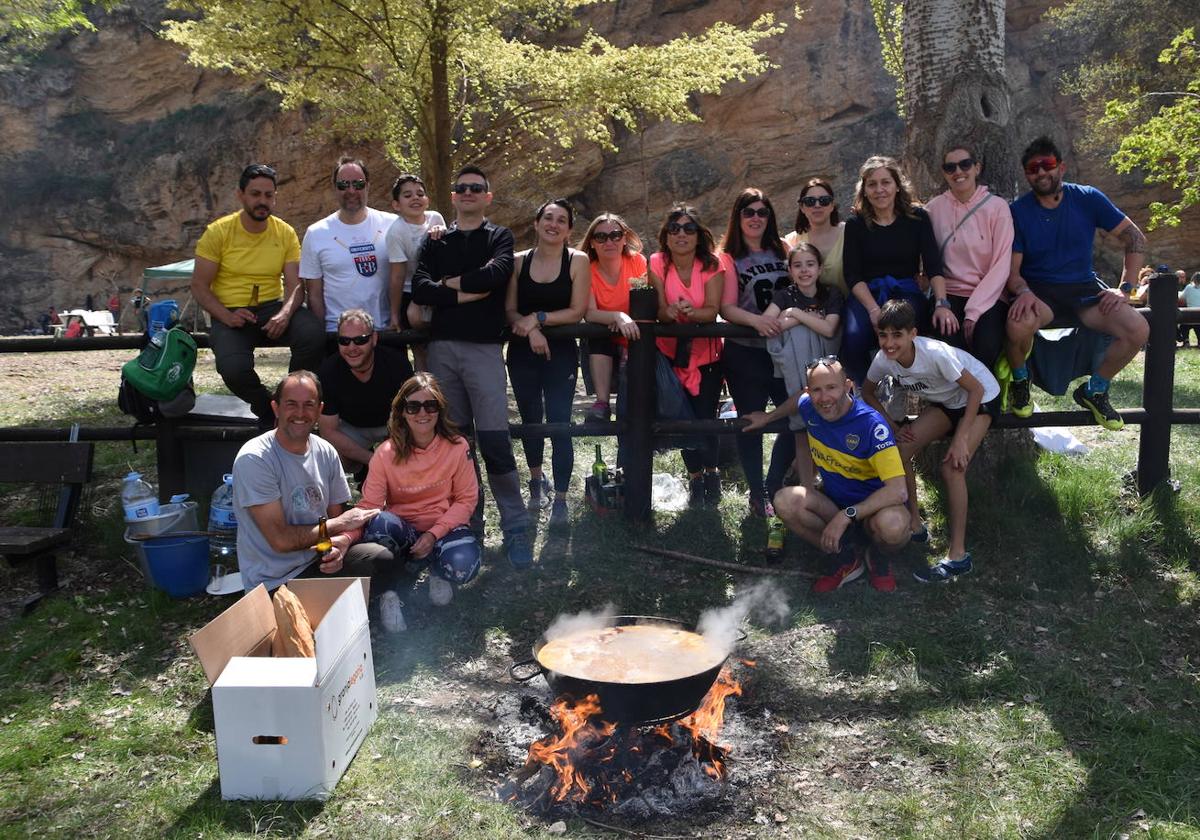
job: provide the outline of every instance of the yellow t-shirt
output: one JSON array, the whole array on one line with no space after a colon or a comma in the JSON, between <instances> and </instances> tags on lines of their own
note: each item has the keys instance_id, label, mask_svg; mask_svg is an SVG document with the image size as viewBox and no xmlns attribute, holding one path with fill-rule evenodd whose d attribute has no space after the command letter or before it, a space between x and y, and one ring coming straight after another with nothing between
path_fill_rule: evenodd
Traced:
<instances>
[{"instance_id":1,"label":"yellow t-shirt","mask_svg":"<svg viewBox=\"0 0 1200 840\"><path fill-rule=\"evenodd\" d=\"M280 300L283 295L282 271L285 264L300 261L300 244L296 232L288 223L274 216L268 217L267 229L261 233L249 233L242 224L239 211L216 220L207 227L196 246L195 256L218 263L219 268L211 289L222 304L231 309L249 305L254 285L258 287L259 304Z\"/></svg>"}]
</instances>

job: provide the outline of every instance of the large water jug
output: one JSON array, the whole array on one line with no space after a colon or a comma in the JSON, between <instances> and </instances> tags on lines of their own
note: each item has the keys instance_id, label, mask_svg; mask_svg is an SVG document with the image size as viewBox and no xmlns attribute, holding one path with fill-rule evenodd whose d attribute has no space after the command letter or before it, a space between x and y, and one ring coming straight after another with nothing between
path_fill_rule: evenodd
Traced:
<instances>
[{"instance_id":1,"label":"large water jug","mask_svg":"<svg viewBox=\"0 0 1200 840\"><path fill-rule=\"evenodd\" d=\"M126 522L134 522L158 515L160 510L157 494L153 487L147 481L143 480L140 473L132 471L125 477L122 487L121 498Z\"/></svg>"},{"instance_id":2,"label":"large water jug","mask_svg":"<svg viewBox=\"0 0 1200 840\"><path fill-rule=\"evenodd\" d=\"M214 562L223 564L229 567L235 566L237 539L237 520L234 509L233 488L233 474L224 474L222 483L215 490L211 499L209 520L210 542L210 549Z\"/></svg>"}]
</instances>

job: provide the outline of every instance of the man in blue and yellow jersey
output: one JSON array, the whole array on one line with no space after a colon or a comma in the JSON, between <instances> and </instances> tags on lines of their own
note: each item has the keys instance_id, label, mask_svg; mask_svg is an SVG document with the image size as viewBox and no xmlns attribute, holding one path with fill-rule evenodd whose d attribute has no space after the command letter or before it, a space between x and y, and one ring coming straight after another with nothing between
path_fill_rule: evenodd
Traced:
<instances>
[{"instance_id":1,"label":"man in blue and yellow jersey","mask_svg":"<svg viewBox=\"0 0 1200 840\"><path fill-rule=\"evenodd\" d=\"M264 429L274 427L275 417L271 407L271 395L254 370L254 348L260 345L287 346L292 350L289 370L317 370L324 356L325 333L319 320L303 306L304 291L299 278L300 243L292 226L271 214L276 203L276 171L264 164L251 164L242 171L236 195L243 209L210 223L197 244L191 290L195 299L211 316L210 340L218 371L231 392L248 403Z\"/></svg>"},{"instance_id":2,"label":"man in blue and yellow jersey","mask_svg":"<svg viewBox=\"0 0 1200 840\"><path fill-rule=\"evenodd\" d=\"M815 358L807 367L807 387L770 413L755 412L746 416L750 423L743 431L752 431L778 419L798 413L806 420L810 451L822 478L822 490L795 486L782 488L773 499L776 513L791 530L827 555L822 574L813 584L813 593L828 593L862 576L865 567L872 587L880 591L893 591L896 585L891 570L891 557L909 541L905 469L888 422L872 408L853 395L853 384L835 356Z\"/></svg>"}]
</instances>

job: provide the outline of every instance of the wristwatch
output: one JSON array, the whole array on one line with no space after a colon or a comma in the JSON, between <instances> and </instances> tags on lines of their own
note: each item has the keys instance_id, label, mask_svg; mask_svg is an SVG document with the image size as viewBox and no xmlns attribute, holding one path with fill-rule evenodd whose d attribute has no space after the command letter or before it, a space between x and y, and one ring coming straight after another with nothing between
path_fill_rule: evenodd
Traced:
<instances>
[{"instance_id":1,"label":"wristwatch","mask_svg":"<svg viewBox=\"0 0 1200 840\"><path fill-rule=\"evenodd\" d=\"M935 307L940 308L951 309L951 304L949 300L945 298L941 298L936 300Z\"/></svg>"},{"instance_id":2,"label":"wristwatch","mask_svg":"<svg viewBox=\"0 0 1200 840\"><path fill-rule=\"evenodd\" d=\"M842 511L851 521L855 521L858 514L855 506L848 506Z\"/></svg>"},{"instance_id":3,"label":"wristwatch","mask_svg":"<svg viewBox=\"0 0 1200 840\"><path fill-rule=\"evenodd\" d=\"M547 313L544 311L537 311L536 315L537 321L539 325L543 325L547 318Z\"/></svg>"}]
</instances>

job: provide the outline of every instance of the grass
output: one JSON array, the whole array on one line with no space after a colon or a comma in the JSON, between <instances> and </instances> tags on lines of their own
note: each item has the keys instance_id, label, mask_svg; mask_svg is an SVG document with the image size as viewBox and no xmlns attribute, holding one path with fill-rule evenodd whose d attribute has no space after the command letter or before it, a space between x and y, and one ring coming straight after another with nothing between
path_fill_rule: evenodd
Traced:
<instances>
[{"instance_id":1,"label":"grass","mask_svg":"<svg viewBox=\"0 0 1200 840\"><path fill-rule=\"evenodd\" d=\"M977 561L975 575L950 587L921 587L904 579L891 597L859 585L827 598L811 598L804 579L781 578L791 610L783 625L754 628L738 653L755 661L739 709L752 720L778 727L778 773L768 782L741 791L734 809L638 828L656 835L719 837L1037 838L1200 837L1199 551L1200 471L1194 426L1172 431L1173 473L1183 487L1138 500L1124 476L1136 463L1137 428L1110 435L1088 428L1074 430L1093 450L1083 457L1045 455L973 477L969 545ZM184 639L229 602L207 597L177 602L142 586L121 533L114 492L130 463L153 471L151 452L102 443L83 542L66 564L70 589L27 618L4 615L0 651L0 836L234 837L247 835L436 838L549 837L548 826L494 800L488 767L472 767L472 742L491 725L487 703L512 685L505 672L556 614L613 603L625 611L694 618L703 608L725 604L743 577L637 554L628 545L642 541L717 558L758 562L766 529L746 515L744 492L730 486L718 510L656 515L653 529L574 508L570 536L538 535L534 570L513 572L490 537L483 574L442 611L429 606L423 588L404 595L409 632L373 638L381 715L334 795L325 803L223 802L219 796L211 712L205 681ZM79 376L66 385L35 385L7 360L0 382L11 396L0 410L1 423L122 423L112 406L119 354L91 353L67 358L44 356L49 376ZM1177 405L1200 406L1200 355L1180 353L1177 370ZM937 550L945 550L943 513L935 486L922 487ZM590 439L576 446L575 499L593 457ZM14 596L30 586L26 570L0 570L0 583ZM1137 405L1135 370L1113 392L1118 405ZM567 822L566 836L596 836L604 831L578 820ZM789 541L788 565L808 566L813 554ZM210 362L200 361L201 389L217 389ZM658 457L655 471L680 471L678 456ZM1069 401L1036 395L1043 409L1069 407ZM615 441L603 441L605 458L615 460ZM279 356L266 353L262 363L277 371Z\"/></svg>"}]
</instances>

